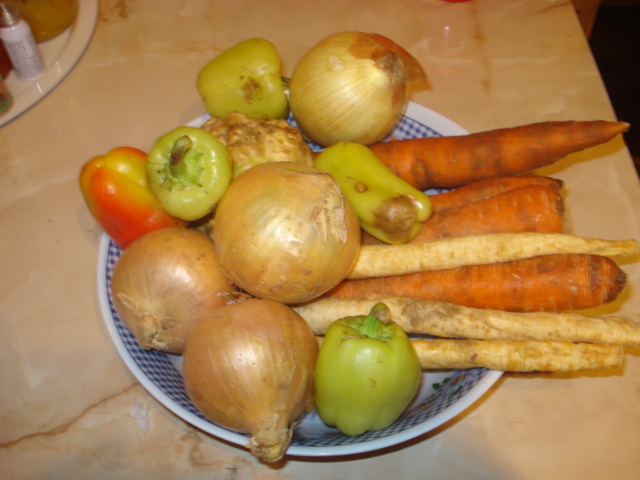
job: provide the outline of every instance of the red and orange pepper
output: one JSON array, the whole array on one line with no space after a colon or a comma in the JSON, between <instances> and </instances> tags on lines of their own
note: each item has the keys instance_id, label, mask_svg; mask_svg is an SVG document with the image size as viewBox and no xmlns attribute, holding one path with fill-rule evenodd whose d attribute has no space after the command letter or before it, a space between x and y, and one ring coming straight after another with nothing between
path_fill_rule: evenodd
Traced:
<instances>
[{"instance_id":1,"label":"red and orange pepper","mask_svg":"<svg viewBox=\"0 0 640 480\"><path fill-rule=\"evenodd\" d=\"M185 227L188 222L170 215L164 210L159 201L148 185L146 174L147 155L144 151L130 147L118 147L103 155L95 157L84 165L80 173L79 181L81 190L86 203L94 218L109 237L122 249L126 249L133 241L149 232L170 227Z\"/></svg>"}]
</instances>

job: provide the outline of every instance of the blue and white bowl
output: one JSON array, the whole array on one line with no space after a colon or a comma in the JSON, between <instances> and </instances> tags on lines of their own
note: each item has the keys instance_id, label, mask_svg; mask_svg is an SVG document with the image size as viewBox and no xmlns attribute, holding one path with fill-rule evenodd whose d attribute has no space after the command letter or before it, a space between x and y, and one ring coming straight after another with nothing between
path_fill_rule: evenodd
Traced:
<instances>
[{"instance_id":1,"label":"blue and white bowl","mask_svg":"<svg viewBox=\"0 0 640 480\"><path fill-rule=\"evenodd\" d=\"M396 422L384 430L351 437L323 424L314 410L305 416L295 428L291 445L287 451L287 455L315 457L347 455L372 451L399 444L424 434L448 421L470 406L489 390L500 377L502 372L479 369L423 372L422 384L416 399ZM207 433L238 445L244 446L248 444L248 436L224 428L213 423L201 415L186 395L181 374L181 357L142 349L116 313L111 296L111 280L114 267L121 253L120 249L104 234L100 246L98 264L98 285L101 307L108 330L121 357L138 381L162 404L180 418ZM467 134L466 130L439 114L410 101L405 115L392 136L398 139ZM209 116L204 115L189 125L200 126Z\"/></svg>"}]
</instances>

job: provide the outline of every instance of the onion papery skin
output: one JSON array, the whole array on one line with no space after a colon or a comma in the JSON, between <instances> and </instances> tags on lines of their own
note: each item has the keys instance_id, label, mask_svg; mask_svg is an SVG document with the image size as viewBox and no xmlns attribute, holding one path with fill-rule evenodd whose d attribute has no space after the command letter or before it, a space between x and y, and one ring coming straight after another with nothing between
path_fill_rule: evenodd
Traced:
<instances>
[{"instance_id":1,"label":"onion papery skin","mask_svg":"<svg viewBox=\"0 0 640 480\"><path fill-rule=\"evenodd\" d=\"M213 236L221 263L231 281L241 289L256 297L292 304L304 302L320 296L344 279L356 262L360 247L360 229L357 217L351 206L344 198L337 182L332 176L305 165L291 162L270 162L252 167L234 179L216 209L213 230Z\"/></svg>"},{"instance_id":2,"label":"onion papery skin","mask_svg":"<svg viewBox=\"0 0 640 480\"><path fill-rule=\"evenodd\" d=\"M358 32L341 32L327 37L306 53L296 67L290 81L290 108L298 126L307 138L321 146L329 146L342 141L369 145L382 140L389 136L399 122L408 102L409 82L416 80L426 81L426 74L416 59L393 41L381 35Z\"/></svg>"},{"instance_id":3,"label":"onion papery skin","mask_svg":"<svg viewBox=\"0 0 640 480\"><path fill-rule=\"evenodd\" d=\"M280 303L268 300L249 299L219 309L207 320L196 327L183 355L183 379L188 396L199 411L207 418L224 428L251 435L248 447L255 456L266 462L276 462L282 458L291 442L293 428L297 420L314 407L313 384L315 368L319 349L316 338L307 323L292 309Z\"/></svg>"},{"instance_id":4,"label":"onion papery skin","mask_svg":"<svg viewBox=\"0 0 640 480\"><path fill-rule=\"evenodd\" d=\"M195 327L218 309L228 304L228 298L236 295L237 288L229 282L222 270L213 241L203 233L187 228L168 228L151 232L136 240L123 252L114 269L111 284L114 306L120 318L143 349L182 354L187 339Z\"/></svg>"}]
</instances>

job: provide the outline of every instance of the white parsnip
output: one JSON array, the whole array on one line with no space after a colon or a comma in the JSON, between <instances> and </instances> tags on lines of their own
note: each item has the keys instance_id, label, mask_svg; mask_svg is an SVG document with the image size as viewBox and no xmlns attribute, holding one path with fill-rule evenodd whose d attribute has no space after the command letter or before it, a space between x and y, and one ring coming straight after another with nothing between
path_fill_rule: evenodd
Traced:
<instances>
[{"instance_id":1,"label":"white parsnip","mask_svg":"<svg viewBox=\"0 0 640 480\"><path fill-rule=\"evenodd\" d=\"M443 302L431 301L410 297L390 297L377 300L321 299L294 308L311 327L316 335L322 335L333 321L343 317L366 314L376 302L383 302L389 308L391 319L410 334L423 334L444 338L453 338L491 340L524 340L582 342L597 344L614 344L632 348L640 346L640 322L611 316L603 317L591 317L571 312L533 312L523 313L498 310L470 308Z\"/></svg>"},{"instance_id":2,"label":"white parsnip","mask_svg":"<svg viewBox=\"0 0 640 480\"><path fill-rule=\"evenodd\" d=\"M323 298L293 307L320 337L334 320L349 316L366 315L377 302L384 302L389 309L390 319L410 334L434 337L412 339L423 369L464 369L482 367L496 370L518 372L595 370L617 368L623 364L624 347L640 348L640 323L612 316L592 317L570 312L517 312L474 308L410 297L388 297L370 300ZM616 258L640 254L640 243L636 240L609 240L581 237L565 234L529 233L508 233L446 238L399 245L366 245L361 247L358 260L348 279L358 279L399 275L467 266L497 263L555 254L590 254Z\"/></svg>"},{"instance_id":3,"label":"white parsnip","mask_svg":"<svg viewBox=\"0 0 640 480\"><path fill-rule=\"evenodd\" d=\"M410 341L418 356L422 370L429 370L486 368L493 370L513 372L563 372L585 370L600 370L620 367L624 359L624 352L622 346L556 341L451 339L433 339L415 338ZM317 336L318 345L322 344L324 337Z\"/></svg>"},{"instance_id":4,"label":"white parsnip","mask_svg":"<svg viewBox=\"0 0 640 480\"><path fill-rule=\"evenodd\" d=\"M479 340L418 339L412 342L420 360L423 369L466 369L482 367L494 370L516 372L563 372L585 370L600 370L621 367L625 355L621 346L613 345L598 345L585 343L529 341Z\"/></svg>"},{"instance_id":5,"label":"white parsnip","mask_svg":"<svg viewBox=\"0 0 640 480\"><path fill-rule=\"evenodd\" d=\"M541 255L579 253L616 257L635 255L640 253L640 243L636 240L610 240L580 237L566 234L525 232L527 233L502 233L443 238L399 245L366 245L362 246L355 266L347 278L358 279L398 275L453 268L470 265L481 265L530 258Z\"/></svg>"}]
</instances>

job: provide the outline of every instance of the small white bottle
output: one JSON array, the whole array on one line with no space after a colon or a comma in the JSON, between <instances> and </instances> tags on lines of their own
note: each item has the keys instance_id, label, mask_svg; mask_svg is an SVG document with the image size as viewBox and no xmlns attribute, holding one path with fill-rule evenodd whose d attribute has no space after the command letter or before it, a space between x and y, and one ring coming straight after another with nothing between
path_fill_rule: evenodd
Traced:
<instances>
[{"instance_id":1,"label":"small white bottle","mask_svg":"<svg viewBox=\"0 0 640 480\"><path fill-rule=\"evenodd\" d=\"M28 23L23 20L19 9L0 2L0 35L13 66L14 71L18 79L22 81L32 81L38 79L44 74L45 68L34 38Z\"/></svg>"}]
</instances>

